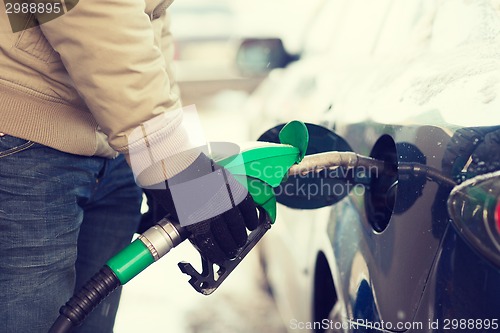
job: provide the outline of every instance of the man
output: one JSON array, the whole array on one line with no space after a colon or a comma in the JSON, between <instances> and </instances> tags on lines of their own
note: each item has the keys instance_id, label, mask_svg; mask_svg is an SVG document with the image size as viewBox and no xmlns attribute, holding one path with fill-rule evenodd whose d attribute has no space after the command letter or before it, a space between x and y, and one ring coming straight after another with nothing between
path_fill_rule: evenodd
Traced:
<instances>
[{"instance_id":1,"label":"man","mask_svg":"<svg viewBox=\"0 0 500 333\"><path fill-rule=\"evenodd\" d=\"M53 2L52 10L62 4L64 14L54 17L54 9L49 14L47 1L39 0L34 12L9 17L2 11L0 44L0 332L46 332L58 314L58 308L114 254L128 243L139 222L142 191L136 184L153 189L152 193L173 216L185 217L184 224L192 234L191 240L205 255L216 262L232 257L246 241L246 227L253 229L257 224L255 206L245 189L209 159L197 145L192 143L180 106L179 92L170 67L173 52L168 17L165 12L172 0L92 0ZM116 292L89 316L79 332L111 332L120 294ZM199 185L195 191L204 193L198 206L192 207L195 214L186 217L186 200L194 189L188 185L192 179ZM203 183L195 180L212 173L224 178L224 186ZM14 32L19 25L28 29Z\"/></svg>"}]
</instances>

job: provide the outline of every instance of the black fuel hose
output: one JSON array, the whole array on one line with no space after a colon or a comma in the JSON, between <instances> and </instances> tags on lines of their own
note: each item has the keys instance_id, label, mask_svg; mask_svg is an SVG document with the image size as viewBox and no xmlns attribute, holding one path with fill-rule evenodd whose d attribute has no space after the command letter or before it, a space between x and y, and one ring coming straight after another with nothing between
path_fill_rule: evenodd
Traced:
<instances>
[{"instance_id":1,"label":"black fuel hose","mask_svg":"<svg viewBox=\"0 0 500 333\"><path fill-rule=\"evenodd\" d=\"M48 333L66 333L71 332L72 328L80 325L83 321L99 304L104 299L119 286L125 284L151 264L159 259L166 254L173 248L183 242L188 236L187 232L176 222L170 221L166 216L155 225L151 227L143 233L135 240L108 261L99 272L92 277L77 293L75 293L65 305L61 307L59 311L60 315L50 329Z\"/></svg>"},{"instance_id":2,"label":"black fuel hose","mask_svg":"<svg viewBox=\"0 0 500 333\"><path fill-rule=\"evenodd\" d=\"M119 280L114 273L108 266L105 266L96 274L75 294L70 299L65 305L61 307L59 311L60 314L47 333L66 333L71 332L73 328L79 326L90 312L92 312L100 303L103 300L121 284Z\"/></svg>"},{"instance_id":3,"label":"black fuel hose","mask_svg":"<svg viewBox=\"0 0 500 333\"><path fill-rule=\"evenodd\" d=\"M446 176L439 170L429 166L423 164L403 162L398 164L398 172L403 174L407 174L418 177L419 176L424 177L429 180L437 183L444 186L449 187L453 187L458 184L451 178Z\"/></svg>"}]
</instances>

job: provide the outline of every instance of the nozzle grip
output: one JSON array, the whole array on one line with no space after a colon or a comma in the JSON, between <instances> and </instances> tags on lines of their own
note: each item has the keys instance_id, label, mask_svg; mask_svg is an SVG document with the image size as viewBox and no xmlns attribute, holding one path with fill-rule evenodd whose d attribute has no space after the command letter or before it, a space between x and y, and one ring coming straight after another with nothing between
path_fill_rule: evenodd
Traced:
<instances>
[{"instance_id":1,"label":"nozzle grip","mask_svg":"<svg viewBox=\"0 0 500 333\"><path fill-rule=\"evenodd\" d=\"M190 263L184 262L178 263L178 266L183 273L191 276L189 282L196 291L204 295L209 295L217 289L227 277L247 255L271 227L271 221L265 210L259 207L259 216L260 222L258 227L249 234L247 242L241 249L236 257L233 259L226 260L222 263L216 264L205 258L201 252L200 253L202 266L202 271L200 274ZM220 267L215 272L214 266Z\"/></svg>"}]
</instances>

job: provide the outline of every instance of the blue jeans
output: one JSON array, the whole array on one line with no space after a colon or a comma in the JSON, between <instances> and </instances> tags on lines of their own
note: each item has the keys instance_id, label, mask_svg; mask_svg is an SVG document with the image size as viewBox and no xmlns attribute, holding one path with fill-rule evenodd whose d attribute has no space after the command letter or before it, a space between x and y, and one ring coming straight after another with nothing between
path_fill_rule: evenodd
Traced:
<instances>
[{"instance_id":1,"label":"blue jeans","mask_svg":"<svg viewBox=\"0 0 500 333\"><path fill-rule=\"evenodd\" d=\"M141 189L136 186L130 169L122 156L112 160L98 157L85 157L64 153L36 143L6 135L0 137L0 333L29 332L46 333L58 314L59 309L81 285L97 272L108 259L129 243L140 220ZM75 332L106 333L112 332L120 295L118 289L100 305Z\"/></svg>"}]
</instances>

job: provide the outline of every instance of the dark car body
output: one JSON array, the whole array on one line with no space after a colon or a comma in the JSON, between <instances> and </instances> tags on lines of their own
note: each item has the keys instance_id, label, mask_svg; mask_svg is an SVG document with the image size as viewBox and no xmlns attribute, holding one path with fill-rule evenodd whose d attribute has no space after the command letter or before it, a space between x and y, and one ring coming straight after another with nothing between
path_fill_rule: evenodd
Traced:
<instances>
[{"instance_id":1,"label":"dark car body","mask_svg":"<svg viewBox=\"0 0 500 333\"><path fill-rule=\"evenodd\" d=\"M380 174L365 181L359 190L354 189L343 199L330 207L313 210L301 210L282 206L278 207L278 220L263 241L262 256L271 289L289 331L375 332L388 331L426 332L494 332L500 330L500 268L475 250L451 221L447 204L452 186L402 170L402 165L414 163L430 167L458 184L468 178L500 169L500 9L489 1L443 1L438 4L425 1L396 2L376 1L380 8L362 16L357 10L360 1L330 1L321 15L331 15L332 21L344 19L331 33L332 48L325 52L304 55L285 69L275 72L254 95L247 111L255 136L276 124L296 119L325 127L344 139L354 152L382 160L399 171L394 174ZM358 42L351 30L358 24L367 24L373 37L358 41L363 45L341 48L342 40ZM422 39L411 39L424 23L432 31ZM394 16L408 18L407 25L397 25ZM337 150L334 144L321 150Z\"/></svg>"},{"instance_id":2,"label":"dark car body","mask_svg":"<svg viewBox=\"0 0 500 333\"><path fill-rule=\"evenodd\" d=\"M384 217L384 211L367 209L373 199L373 189L368 189L364 195L351 194L349 199L344 200L333 206L326 231L331 242L337 299L344 303L343 318L370 323L385 322L385 328L401 331L411 327L416 331L434 331L459 330L461 324L489 320L492 324L499 321L500 307L500 270L476 253L459 235L460 231L453 227L447 212L448 189L434 182L415 179L400 180L392 214ZM366 137L367 132L390 142L390 146L382 149L392 150L398 161L418 161L427 156L425 163L450 174L443 159L454 144L452 137L443 128L431 126L417 126L413 128L368 123L346 126L345 136L357 151L376 146L375 142L354 143L358 137ZM472 324L468 328L479 333L485 324ZM387 223L383 231L379 225ZM490 325L493 332L497 325ZM470 128L466 132L475 133ZM357 133L354 137L348 133Z\"/></svg>"}]
</instances>

